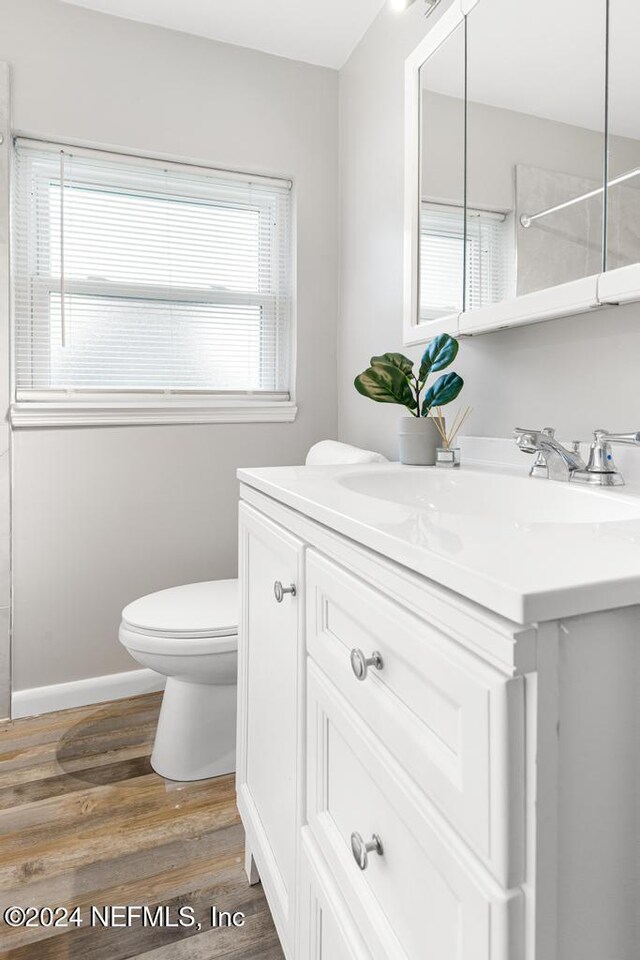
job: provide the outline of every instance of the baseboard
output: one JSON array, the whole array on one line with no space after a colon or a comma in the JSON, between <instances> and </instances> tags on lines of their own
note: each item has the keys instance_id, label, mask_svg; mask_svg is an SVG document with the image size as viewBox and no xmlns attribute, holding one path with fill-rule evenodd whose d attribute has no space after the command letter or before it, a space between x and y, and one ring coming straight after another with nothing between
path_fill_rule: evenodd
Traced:
<instances>
[{"instance_id":1,"label":"baseboard","mask_svg":"<svg viewBox=\"0 0 640 960\"><path fill-rule=\"evenodd\" d=\"M12 719L16 719L38 715L66 709L110 701L162 690L167 679L149 668L131 671L34 688L14 692L12 696Z\"/></svg>"}]
</instances>

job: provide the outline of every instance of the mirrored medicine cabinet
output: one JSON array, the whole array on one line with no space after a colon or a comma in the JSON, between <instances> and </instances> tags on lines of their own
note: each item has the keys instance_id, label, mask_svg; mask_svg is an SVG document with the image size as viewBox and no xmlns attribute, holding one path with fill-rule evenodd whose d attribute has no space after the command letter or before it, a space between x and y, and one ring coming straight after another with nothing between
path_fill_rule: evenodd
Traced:
<instances>
[{"instance_id":1,"label":"mirrored medicine cabinet","mask_svg":"<svg viewBox=\"0 0 640 960\"><path fill-rule=\"evenodd\" d=\"M405 344L420 343L439 333L473 334L590 310L599 306L640 299L640 122L636 42L640 34L640 5L633 0L537 0L536 4L501 0L454 0L406 62Z\"/></svg>"}]
</instances>

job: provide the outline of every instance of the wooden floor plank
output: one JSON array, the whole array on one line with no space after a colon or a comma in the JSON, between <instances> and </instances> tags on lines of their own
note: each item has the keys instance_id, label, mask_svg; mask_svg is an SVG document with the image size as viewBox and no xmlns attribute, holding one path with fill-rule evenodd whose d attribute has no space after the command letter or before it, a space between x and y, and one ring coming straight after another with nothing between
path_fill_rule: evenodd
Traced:
<instances>
[{"instance_id":1,"label":"wooden floor plank","mask_svg":"<svg viewBox=\"0 0 640 960\"><path fill-rule=\"evenodd\" d=\"M246 930L257 939L262 935L265 905L262 890L247 886L240 863L228 864L216 862L210 871L216 875L216 882L205 883L198 891L190 887L183 895L167 900L148 903L151 915L148 926L136 921L129 927L116 927L90 926L90 913L85 912L84 918L87 925L65 932L56 931L35 943L6 949L5 954L14 960L22 960L37 953L39 960L74 960L91 956L91 960L125 960L132 956L142 955L150 950L197 936L199 924L204 932L211 929L211 904L217 905L220 910L242 911L246 918L243 928L234 928L230 932L237 935L237 930ZM164 907L169 913L170 923L177 923L178 907L190 906L197 925L180 929L162 925L155 926L152 919L158 907ZM139 897L127 902L141 906Z\"/></svg>"},{"instance_id":2,"label":"wooden floor plank","mask_svg":"<svg viewBox=\"0 0 640 960\"><path fill-rule=\"evenodd\" d=\"M154 848L120 854L111 860L88 863L77 869L43 879L36 878L16 888L0 892L0 903L3 908L13 903L22 906L29 904L50 904L73 905L82 897L86 903L97 902L96 897L111 888L115 888L124 881L137 887L140 896L151 898L153 894L153 883L156 876L163 873L170 875L179 870L186 864L197 873L204 872L216 858L235 855L242 847L244 838L241 826L237 824L219 831L205 833L193 838L181 839Z\"/></svg>"},{"instance_id":3,"label":"wooden floor plank","mask_svg":"<svg viewBox=\"0 0 640 960\"><path fill-rule=\"evenodd\" d=\"M240 824L225 829L225 837L218 833L216 847L205 859L193 860L179 866L171 865L150 876L144 871L136 871L134 876L112 886L96 887L87 884L80 896L75 887L66 890L67 895L56 895L56 903L69 910L79 906L84 916L88 914L90 907L99 903L114 904L137 904L146 905L165 903L207 886L215 876L215 884L218 889L224 888L230 870L237 870L243 862L243 850L244 834ZM31 927L10 929L5 934L7 945L18 946L44 939L51 934L44 929ZM10 904L25 907L29 904L42 902L39 896L32 887L23 889L18 894L14 889L1 905L1 910Z\"/></svg>"},{"instance_id":4,"label":"wooden floor plank","mask_svg":"<svg viewBox=\"0 0 640 960\"><path fill-rule=\"evenodd\" d=\"M76 868L89 861L96 862L112 858L117 851L150 849L160 845L167 840L197 836L207 829L212 830L237 822L237 812L229 794L221 799L200 797L176 810L167 810L143 812L123 820L116 819L106 831L100 826L80 826L71 836L62 830L60 840L56 829L45 842L31 843L27 837L20 837L24 846L5 851L3 844L0 850L0 889L10 888L37 876L53 876L60 872Z\"/></svg>"},{"instance_id":5,"label":"wooden floor plank","mask_svg":"<svg viewBox=\"0 0 640 960\"><path fill-rule=\"evenodd\" d=\"M151 695L0 725L0 905L79 906L88 920L91 906L135 904L153 909L165 908L173 918L180 907L191 906L201 927L175 929L136 922L129 928L84 927L68 930L40 928L13 929L0 925L0 959L18 960L198 960L282 960L283 956L261 886L249 887L243 869L243 834L236 808L233 776L190 784L168 783L151 770L149 759L161 696ZM220 910L241 911L247 915L244 927L211 929L210 910L214 903Z\"/></svg>"},{"instance_id":6,"label":"wooden floor plank","mask_svg":"<svg viewBox=\"0 0 640 960\"><path fill-rule=\"evenodd\" d=\"M67 759L62 766L57 758L21 769L8 770L0 773L0 790L10 786L32 783L52 777L67 775L71 781L80 780L86 783L99 782L101 768L119 761L149 756L151 744L142 742L118 748L104 750L102 753L92 756L89 760L85 757Z\"/></svg>"},{"instance_id":7,"label":"wooden floor plank","mask_svg":"<svg viewBox=\"0 0 640 960\"><path fill-rule=\"evenodd\" d=\"M275 931L263 931L257 936L252 932L220 930L204 932L193 938L173 945L158 948L144 954L139 954L135 960L282 960L283 954ZM269 918L267 914L264 918L264 926L269 925ZM264 913L268 914L266 906Z\"/></svg>"},{"instance_id":8,"label":"wooden floor plank","mask_svg":"<svg viewBox=\"0 0 640 960\"><path fill-rule=\"evenodd\" d=\"M74 708L38 716L0 723L0 750L5 749L4 744L21 745L46 743L67 736L76 724L89 724L102 723L106 729L117 729L121 726L135 722L135 718L148 714L157 716L162 697L162 693L154 693L132 698L117 700L118 708L115 712L111 703Z\"/></svg>"},{"instance_id":9,"label":"wooden floor plank","mask_svg":"<svg viewBox=\"0 0 640 960\"><path fill-rule=\"evenodd\" d=\"M146 722L114 731L102 731L98 733L91 733L64 744L56 741L41 745L21 746L0 754L0 767L4 781L9 780L14 772L41 767L54 762L63 772L72 761L80 761L80 769L91 769L95 759L123 748L133 747L147 749L152 742L155 730L155 720L151 718ZM76 762L75 769L79 769Z\"/></svg>"},{"instance_id":10,"label":"wooden floor plank","mask_svg":"<svg viewBox=\"0 0 640 960\"><path fill-rule=\"evenodd\" d=\"M47 776L24 783L18 783L0 788L0 812L9 811L9 816L14 809L41 801L65 796L91 789L92 785L79 774L72 776L67 772L59 772L53 776ZM147 752L142 750L140 756L122 760L117 760L111 764L101 765L98 770L93 770L94 786L106 785L134 780L153 772Z\"/></svg>"},{"instance_id":11,"label":"wooden floor plank","mask_svg":"<svg viewBox=\"0 0 640 960\"><path fill-rule=\"evenodd\" d=\"M88 831L108 832L111 823L117 828L121 820L125 819L130 823L139 818L151 820L168 814L172 817L179 808L186 814L204 805L221 802L226 804L235 792L233 778L221 778L219 791L212 793L210 784L194 784L184 789L168 790L160 779L153 772L147 776L105 787L101 786L61 797L0 812L0 865L16 850L23 852L51 842L51 820L55 817L56 828L55 843L59 846L67 836L77 837Z\"/></svg>"}]
</instances>

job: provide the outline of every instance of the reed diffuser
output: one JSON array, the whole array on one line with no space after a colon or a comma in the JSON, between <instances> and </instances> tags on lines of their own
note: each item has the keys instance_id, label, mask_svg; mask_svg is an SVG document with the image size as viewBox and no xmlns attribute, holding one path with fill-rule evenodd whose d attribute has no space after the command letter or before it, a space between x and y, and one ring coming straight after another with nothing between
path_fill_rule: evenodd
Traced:
<instances>
[{"instance_id":1,"label":"reed diffuser","mask_svg":"<svg viewBox=\"0 0 640 960\"><path fill-rule=\"evenodd\" d=\"M460 449L454 446L455 440L465 422L472 411L468 406L464 411L460 409L457 413L450 428L448 428L441 408L437 407L430 414L443 445L436 449L436 466L452 468L460 467Z\"/></svg>"}]
</instances>

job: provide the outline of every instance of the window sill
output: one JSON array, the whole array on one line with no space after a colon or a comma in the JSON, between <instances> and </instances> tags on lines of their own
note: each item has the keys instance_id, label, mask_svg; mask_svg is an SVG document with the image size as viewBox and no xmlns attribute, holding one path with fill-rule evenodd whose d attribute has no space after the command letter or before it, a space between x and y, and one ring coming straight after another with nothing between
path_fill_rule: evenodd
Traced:
<instances>
[{"instance_id":1,"label":"window sill","mask_svg":"<svg viewBox=\"0 0 640 960\"><path fill-rule=\"evenodd\" d=\"M16 401L10 406L9 419L13 428L72 426L163 425L209 423L286 423L295 421L298 407L292 402L193 400L176 400L97 401Z\"/></svg>"}]
</instances>

